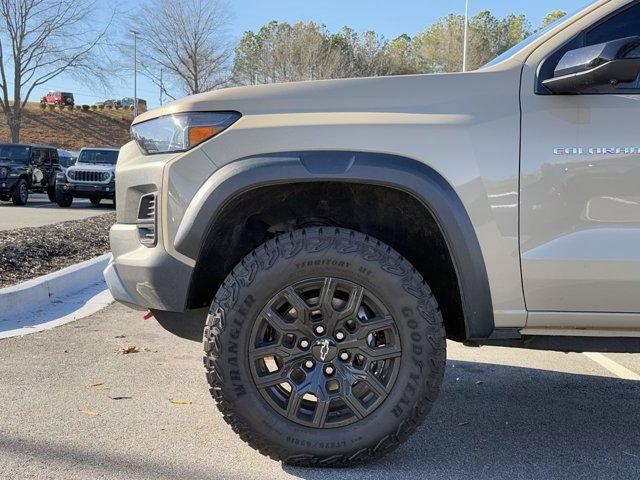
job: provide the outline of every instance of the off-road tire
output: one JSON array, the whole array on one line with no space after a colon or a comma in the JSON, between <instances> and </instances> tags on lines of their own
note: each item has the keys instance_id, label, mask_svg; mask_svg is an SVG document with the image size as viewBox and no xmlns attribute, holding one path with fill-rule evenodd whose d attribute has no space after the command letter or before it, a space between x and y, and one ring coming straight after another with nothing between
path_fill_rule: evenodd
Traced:
<instances>
[{"instance_id":1,"label":"off-road tire","mask_svg":"<svg viewBox=\"0 0 640 480\"><path fill-rule=\"evenodd\" d=\"M56 196L55 183L47 188L47 194L48 198L51 203L55 203L56 201Z\"/></svg>"},{"instance_id":2,"label":"off-road tire","mask_svg":"<svg viewBox=\"0 0 640 480\"><path fill-rule=\"evenodd\" d=\"M409 262L388 246L372 237L344 229L322 227L298 230L270 240L245 257L226 278L213 300L204 331L204 361L211 393L225 420L243 440L266 456L292 465L338 467L353 466L374 460L396 448L423 422L439 392L445 370L446 342L442 316L430 288ZM400 367L394 384L384 401L367 416L349 425L331 428L315 428L299 424L283 416L267 403L255 385L249 365L248 352L252 329L257 317L271 297L295 282L324 275L356 283L373 292L385 304L396 323L401 345Z\"/></svg>"},{"instance_id":3,"label":"off-road tire","mask_svg":"<svg viewBox=\"0 0 640 480\"><path fill-rule=\"evenodd\" d=\"M99 205L101 202L101 198L99 197L91 197L90 200L91 204L95 206Z\"/></svg>"},{"instance_id":4,"label":"off-road tire","mask_svg":"<svg viewBox=\"0 0 640 480\"><path fill-rule=\"evenodd\" d=\"M25 179L19 179L14 187L11 192L11 199L13 204L17 206L23 206L27 204L29 194L28 189L28 185Z\"/></svg>"},{"instance_id":5,"label":"off-road tire","mask_svg":"<svg viewBox=\"0 0 640 480\"><path fill-rule=\"evenodd\" d=\"M56 190L55 199L56 202L59 207L63 208L67 208L71 206L73 202L73 196L59 191L60 190Z\"/></svg>"}]
</instances>

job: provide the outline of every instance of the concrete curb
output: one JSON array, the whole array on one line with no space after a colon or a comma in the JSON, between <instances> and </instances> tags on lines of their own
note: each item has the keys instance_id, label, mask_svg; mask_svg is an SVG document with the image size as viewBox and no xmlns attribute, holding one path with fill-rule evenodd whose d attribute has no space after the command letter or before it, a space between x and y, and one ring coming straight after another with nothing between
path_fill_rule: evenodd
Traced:
<instances>
[{"instance_id":1,"label":"concrete curb","mask_svg":"<svg viewBox=\"0 0 640 480\"><path fill-rule=\"evenodd\" d=\"M0 321L44 309L53 304L59 303L63 298L76 294L89 286L104 282L103 271L111 258L111 253L103 255L37 278L12 286L0 289Z\"/></svg>"}]
</instances>

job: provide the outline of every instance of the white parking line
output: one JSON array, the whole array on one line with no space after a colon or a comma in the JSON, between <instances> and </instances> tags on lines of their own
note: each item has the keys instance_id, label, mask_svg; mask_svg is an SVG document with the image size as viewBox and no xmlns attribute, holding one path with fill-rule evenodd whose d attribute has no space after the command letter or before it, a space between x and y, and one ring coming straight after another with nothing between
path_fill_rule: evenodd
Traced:
<instances>
[{"instance_id":1,"label":"white parking line","mask_svg":"<svg viewBox=\"0 0 640 480\"><path fill-rule=\"evenodd\" d=\"M640 375L632 371L600 353L590 352L583 352L584 355L618 377L622 379L640 381Z\"/></svg>"}]
</instances>

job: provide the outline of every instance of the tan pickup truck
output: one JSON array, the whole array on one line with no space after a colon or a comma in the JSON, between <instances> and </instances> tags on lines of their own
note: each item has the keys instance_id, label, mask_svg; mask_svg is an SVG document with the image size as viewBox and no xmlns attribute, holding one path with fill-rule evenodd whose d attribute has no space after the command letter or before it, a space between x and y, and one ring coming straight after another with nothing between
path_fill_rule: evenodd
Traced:
<instances>
[{"instance_id":1,"label":"tan pickup truck","mask_svg":"<svg viewBox=\"0 0 640 480\"><path fill-rule=\"evenodd\" d=\"M203 339L209 388L226 421L250 445L273 458L295 465L346 466L376 458L400 445L425 418L438 394L445 369L446 339L473 345L496 345L571 351L640 352L640 5L636 0L598 1L539 32L480 69L470 73L338 80L232 88L186 98L137 117L132 128L134 140L121 148L117 168L117 224L111 229L112 262L104 273L116 300L152 312L165 328L188 338Z\"/></svg>"}]
</instances>

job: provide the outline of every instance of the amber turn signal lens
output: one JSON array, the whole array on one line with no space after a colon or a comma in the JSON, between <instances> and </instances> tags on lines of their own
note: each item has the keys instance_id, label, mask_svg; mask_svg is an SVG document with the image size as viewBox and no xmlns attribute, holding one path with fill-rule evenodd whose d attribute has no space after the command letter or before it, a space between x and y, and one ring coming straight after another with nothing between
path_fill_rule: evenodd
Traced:
<instances>
[{"instance_id":1,"label":"amber turn signal lens","mask_svg":"<svg viewBox=\"0 0 640 480\"><path fill-rule=\"evenodd\" d=\"M212 137L218 133L223 129L217 126L193 126L189 128L188 134L189 148L190 148Z\"/></svg>"}]
</instances>

